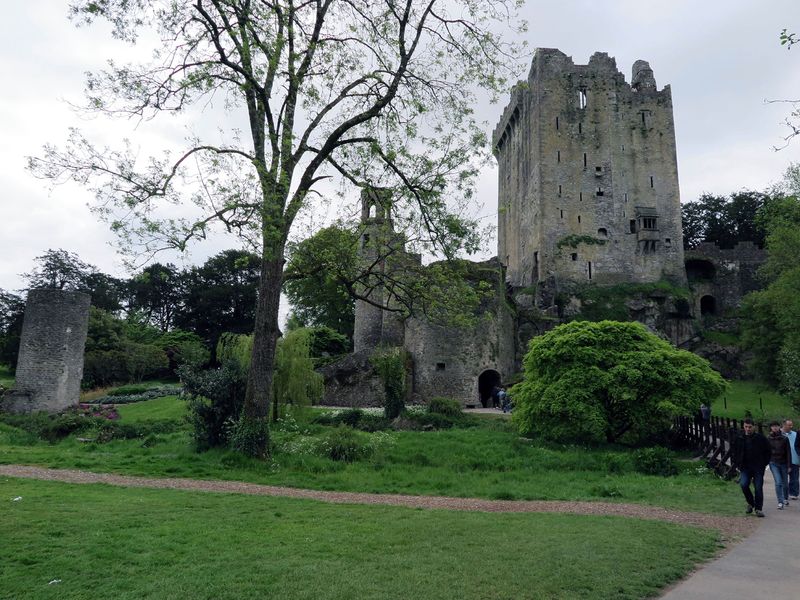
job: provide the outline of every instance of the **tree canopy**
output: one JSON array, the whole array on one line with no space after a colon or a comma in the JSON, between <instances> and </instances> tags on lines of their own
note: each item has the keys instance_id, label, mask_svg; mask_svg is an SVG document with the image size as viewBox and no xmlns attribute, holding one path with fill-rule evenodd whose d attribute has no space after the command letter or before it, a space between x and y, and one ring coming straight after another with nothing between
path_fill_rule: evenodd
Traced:
<instances>
[{"instance_id":1,"label":"tree canopy","mask_svg":"<svg viewBox=\"0 0 800 600\"><path fill-rule=\"evenodd\" d=\"M738 242L751 241L762 247L764 243L764 231L756 221L757 211L771 198L766 194L745 189L726 196L717 196L710 194L703 194L697 201L682 203L682 216L684 249L692 249L702 242L712 242L723 248L733 248Z\"/></svg>"},{"instance_id":2,"label":"tree canopy","mask_svg":"<svg viewBox=\"0 0 800 600\"><path fill-rule=\"evenodd\" d=\"M767 260L760 272L767 286L762 290L748 294L743 304L742 315L743 345L752 351L754 357L750 366L756 376L778 386L785 393L795 395L800 394L800 282L800 201L797 196L789 196L774 201L762 207L758 215L758 221L767 233L766 242ZM793 166L787 173L787 191L796 186L797 181L792 182L791 177L797 175L797 167Z\"/></svg>"},{"instance_id":3,"label":"tree canopy","mask_svg":"<svg viewBox=\"0 0 800 600\"><path fill-rule=\"evenodd\" d=\"M148 253L163 248L185 248L190 240L207 236L216 226L235 233L258 249L262 260L251 366L243 412L254 434L259 454L267 454L266 420L270 404L285 246L298 214L335 179L350 189L382 187L391 191L397 222L413 232L420 245L450 256L473 243L475 227L452 201L471 199L473 179L488 151L485 134L472 117L477 87L495 94L505 88L508 74L517 72L516 51L493 33L508 24L524 24L512 14L519 0L331 0L255 2L251 0L198 0L189 4L167 0L80 0L72 3L72 16L80 22L109 21L117 38L134 42L143 30L154 30L162 41L150 64L124 65L110 61L108 69L87 77L88 111L147 119L223 100L228 109L244 116L244 132L233 118L211 136L194 135L179 154L139 161L130 143L119 149L102 149L74 130L65 148L47 146L43 157L29 162L35 174L58 181L73 180L90 187L97 196L97 208L126 243ZM191 217L164 216L155 209L160 202L186 202L195 209Z\"/></svg>"},{"instance_id":4,"label":"tree canopy","mask_svg":"<svg viewBox=\"0 0 800 600\"><path fill-rule=\"evenodd\" d=\"M299 242L290 244L284 289L298 323L303 326L326 326L352 339L354 324L354 298L348 291L348 277L343 275L343 271L352 269L359 264L357 249L359 237L358 231L340 224L336 224L320 230L313 235Z\"/></svg>"},{"instance_id":5,"label":"tree canopy","mask_svg":"<svg viewBox=\"0 0 800 600\"><path fill-rule=\"evenodd\" d=\"M579 444L645 440L669 427L672 416L693 414L703 402L710 404L725 388L724 380L705 360L687 351L677 349L650 332L640 323L607 321L595 322L573 321L532 339L529 350L524 359L524 380L510 390L515 405L513 419L523 434L540 436L545 439Z\"/></svg>"}]
</instances>

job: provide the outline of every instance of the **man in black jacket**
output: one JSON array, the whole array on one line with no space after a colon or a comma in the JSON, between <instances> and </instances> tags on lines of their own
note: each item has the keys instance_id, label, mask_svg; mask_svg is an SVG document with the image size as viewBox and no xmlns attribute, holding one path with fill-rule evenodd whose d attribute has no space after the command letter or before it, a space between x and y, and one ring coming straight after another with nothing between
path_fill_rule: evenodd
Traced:
<instances>
[{"instance_id":1,"label":"man in black jacket","mask_svg":"<svg viewBox=\"0 0 800 600\"><path fill-rule=\"evenodd\" d=\"M747 503L746 513L751 514L754 510L757 517L763 517L763 491L764 471L770 460L771 451L769 443L763 435L756 432L752 419L744 419L743 431L740 431L734 441L731 456L733 465L740 470L739 482ZM752 493L750 488L752 482L754 489Z\"/></svg>"}]
</instances>

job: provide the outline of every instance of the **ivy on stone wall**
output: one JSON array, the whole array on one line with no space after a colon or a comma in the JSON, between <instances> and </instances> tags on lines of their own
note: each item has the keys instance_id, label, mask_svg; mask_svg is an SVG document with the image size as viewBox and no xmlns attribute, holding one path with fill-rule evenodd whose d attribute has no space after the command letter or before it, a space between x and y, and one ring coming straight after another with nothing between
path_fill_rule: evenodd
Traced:
<instances>
[{"instance_id":1,"label":"ivy on stone wall","mask_svg":"<svg viewBox=\"0 0 800 600\"><path fill-rule=\"evenodd\" d=\"M591 245L605 245L606 240L587 235L583 235L571 234L560 239L556 245L559 250L564 247L577 248L580 244Z\"/></svg>"}]
</instances>

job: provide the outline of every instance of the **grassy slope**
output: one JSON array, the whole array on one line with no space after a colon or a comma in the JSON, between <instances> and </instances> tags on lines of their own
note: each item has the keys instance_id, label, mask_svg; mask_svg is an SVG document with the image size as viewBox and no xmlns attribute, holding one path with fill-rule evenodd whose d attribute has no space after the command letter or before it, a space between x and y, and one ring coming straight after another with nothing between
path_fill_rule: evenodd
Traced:
<instances>
[{"instance_id":1,"label":"grassy slope","mask_svg":"<svg viewBox=\"0 0 800 600\"><path fill-rule=\"evenodd\" d=\"M717 546L715 533L661 523L610 517L469 513L364 506L332 505L308 501L158 490L145 490L0 479L0 495L6 507L0 511L0 531L12 532L0 546L0 598L212 598L361 599L394 598L645 598L687 573L697 562L710 558Z\"/></svg>"},{"instance_id":2,"label":"grassy slope","mask_svg":"<svg viewBox=\"0 0 800 600\"><path fill-rule=\"evenodd\" d=\"M740 419L744 419L748 410L754 419L766 421L791 417L797 417L797 412L791 405L789 399L768 388L764 385L751 381L729 381L730 386L728 391L714 401L712 408L712 415ZM763 403L763 410L760 408ZM727 400L727 409L725 405Z\"/></svg>"},{"instance_id":3,"label":"grassy slope","mask_svg":"<svg viewBox=\"0 0 800 600\"><path fill-rule=\"evenodd\" d=\"M394 432L383 435L388 441L372 458L352 463L338 462L309 453L287 453L282 447L307 439L295 432L272 431L276 450L270 463L248 459L235 453L220 449L198 454L193 451L188 431L149 436L146 445L140 440L116 440L105 444L81 443L74 436L54 445L32 441L28 435L0 424L0 463L38 464L59 468L74 468L142 475L227 479L330 490L438 495L514 499L606 500L642 503L682 509L734 514L740 512L740 493L735 485L696 471L700 463L687 463L679 476L666 478L631 473L626 451L542 447L519 439L504 419L486 420L479 427L431 432ZM144 419L144 413L177 414L184 405L177 399L159 399L121 407L122 421Z\"/></svg>"}]
</instances>

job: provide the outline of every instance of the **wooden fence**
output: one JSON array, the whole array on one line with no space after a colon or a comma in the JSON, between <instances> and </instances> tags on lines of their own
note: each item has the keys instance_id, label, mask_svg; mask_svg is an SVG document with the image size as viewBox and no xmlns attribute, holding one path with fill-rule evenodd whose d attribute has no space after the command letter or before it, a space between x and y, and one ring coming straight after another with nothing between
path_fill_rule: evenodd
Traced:
<instances>
[{"instance_id":1,"label":"wooden fence","mask_svg":"<svg viewBox=\"0 0 800 600\"><path fill-rule=\"evenodd\" d=\"M704 458L707 466L715 471L720 476L731 479L738 475L738 471L731 463L731 451L735 437L743 427L743 421L734 419L719 417L712 417L708 423L704 423L693 417L679 417L674 420L673 431L685 441L698 449L698 457ZM763 434L765 429L763 423L756 423L755 427L758 432Z\"/></svg>"}]
</instances>

